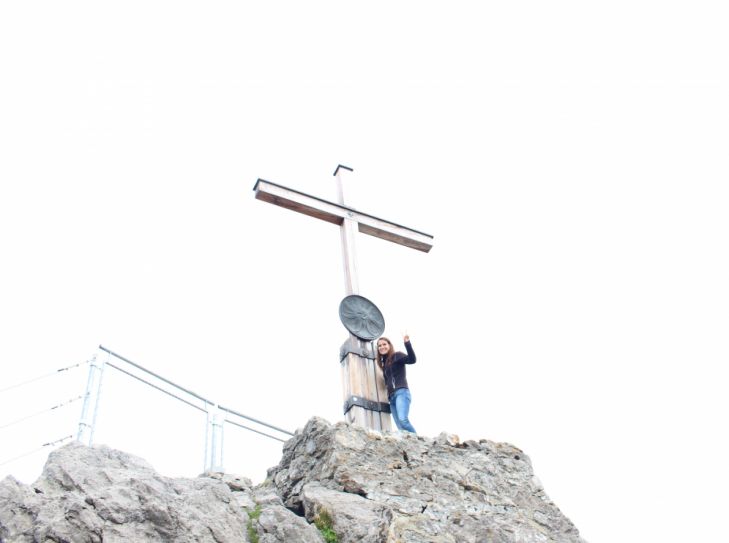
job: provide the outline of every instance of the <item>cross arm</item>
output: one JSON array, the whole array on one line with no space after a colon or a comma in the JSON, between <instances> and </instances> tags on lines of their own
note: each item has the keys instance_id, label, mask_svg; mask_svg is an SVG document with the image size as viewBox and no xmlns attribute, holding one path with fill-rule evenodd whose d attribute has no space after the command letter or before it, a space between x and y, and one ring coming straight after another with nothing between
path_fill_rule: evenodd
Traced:
<instances>
[{"instance_id":1,"label":"cross arm","mask_svg":"<svg viewBox=\"0 0 729 543\"><path fill-rule=\"evenodd\" d=\"M360 232L428 253L433 244L433 236L357 211L353 209L293 190L259 178L253 188L257 199L267 202L335 224L341 225L346 217L356 221Z\"/></svg>"}]
</instances>

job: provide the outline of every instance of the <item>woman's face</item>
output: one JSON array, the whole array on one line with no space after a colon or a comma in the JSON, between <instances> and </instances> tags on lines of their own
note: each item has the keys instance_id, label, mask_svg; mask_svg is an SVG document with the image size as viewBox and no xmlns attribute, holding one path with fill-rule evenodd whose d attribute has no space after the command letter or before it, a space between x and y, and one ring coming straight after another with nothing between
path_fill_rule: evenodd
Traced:
<instances>
[{"instance_id":1,"label":"woman's face","mask_svg":"<svg viewBox=\"0 0 729 543\"><path fill-rule=\"evenodd\" d=\"M384 339L379 339L377 345L378 353L383 356L388 354L390 349L390 345L388 341Z\"/></svg>"}]
</instances>

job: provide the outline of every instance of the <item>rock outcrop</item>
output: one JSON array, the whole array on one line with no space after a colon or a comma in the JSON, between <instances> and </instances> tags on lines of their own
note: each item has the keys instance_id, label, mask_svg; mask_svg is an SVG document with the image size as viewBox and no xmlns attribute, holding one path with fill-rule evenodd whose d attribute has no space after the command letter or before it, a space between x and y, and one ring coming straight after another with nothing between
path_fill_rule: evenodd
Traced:
<instances>
[{"instance_id":1,"label":"rock outcrop","mask_svg":"<svg viewBox=\"0 0 729 543\"><path fill-rule=\"evenodd\" d=\"M254 541L262 543L289 542L320 543L322 539L317 529L286 508L280 498L266 486L253 488L248 479L219 474L191 479L164 477L158 474L142 459L104 446L90 448L74 442L51 453L41 476L32 486L23 485L9 476L0 483L0 543L90 543L201 542L220 543Z\"/></svg>"},{"instance_id":2,"label":"rock outcrop","mask_svg":"<svg viewBox=\"0 0 729 543\"><path fill-rule=\"evenodd\" d=\"M358 542L528 543L545 542L584 543L575 527L549 500L523 452L510 445L481 440L461 443L456 436L442 434L437 438L374 432L342 423L333 425L315 417L285 445L282 459L264 483L254 488L246 478L220 474L205 475L194 479L166 478L156 473L143 459L101 446L90 448L73 443L52 452L40 478L32 485L24 485L9 477L0 482L0 543L29 542L149 542L156 541L203 542Z\"/></svg>"},{"instance_id":3,"label":"rock outcrop","mask_svg":"<svg viewBox=\"0 0 729 543\"><path fill-rule=\"evenodd\" d=\"M340 535L340 543L411 542L495 543L518 542L581 542L578 531L549 499L534 474L528 457L520 450L510 445L494 443L486 440L460 442L457 436L442 434L435 440L409 434L382 434L340 423L332 426L320 419L312 419L303 431L287 442L280 465L269 471L269 476L287 507L304 515L310 521L324 509L332 519L334 531Z\"/></svg>"}]
</instances>

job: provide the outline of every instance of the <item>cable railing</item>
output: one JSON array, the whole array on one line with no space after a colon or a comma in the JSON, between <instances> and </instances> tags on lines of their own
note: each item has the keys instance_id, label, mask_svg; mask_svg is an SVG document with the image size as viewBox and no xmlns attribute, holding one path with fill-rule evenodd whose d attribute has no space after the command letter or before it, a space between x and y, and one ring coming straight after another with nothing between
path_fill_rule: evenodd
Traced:
<instances>
[{"instance_id":1,"label":"cable railing","mask_svg":"<svg viewBox=\"0 0 729 543\"><path fill-rule=\"evenodd\" d=\"M295 435L289 431L223 406L192 391L144 367L101 345L100 344L99 349L118 359L123 361L165 383L201 401L206 405L215 405L219 410L281 433L290 436ZM112 364L107 361L106 364L117 370L174 398L187 404L194 408L205 412L209 410L196 405L170 392ZM260 434L261 432L242 425L236 425ZM262 435L281 441L285 440L263 433Z\"/></svg>"},{"instance_id":2,"label":"cable railing","mask_svg":"<svg viewBox=\"0 0 729 543\"><path fill-rule=\"evenodd\" d=\"M294 434L287 430L219 404L99 344L99 349L106 354L106 360L99 361L96 355L85 362L60 368L55 371L0 389L0 394L18 388L24 387L78 367L88 364L89 368L85 393L39 411L24 415L14 420L0 422L0 432L10 427L25 424L36 417L65 408L79 400L83 401L76 440L89 446L93 444L93 436L100 404L102 378L106 366L110 367L121 374L207 415L205 441L205 471L223 471L223 427L227 424L279 442L284 442ZM53 447L75 437L70 435L65 437L44 443L39 447L8 459L0 459L0 467L32 455L49 447Z\"/></svg>"},{"instance_id":3,"label":"cable railing","mask_svg":"<svg viewBox=\"0 0 729 543\"><path fill-rule=\"evenodd\" d=\"M2 408L0 423L0 441L3 445L0 460L0 466L4 466L28 457L73 438L73 434L59 439L43 441L44 435L50 426L54 433L64 426L70 431L68 407L81 400L83 396L76 396L65 400L55 399L55 404L33 412L28 412L31 407L37 407L48 401L51 396L64 393L62 389L53 379L70 374L72 370L85 366L88 361L70 365L0 388L0 398L8 403L9 408ZM41 444L37 447L8 458L14 450L22 450L23 444L34 441ZM18 400L18 394L22 394L22 400ZM16 418L11 420L13 414Z\"/></svg>"},{"instance_id":4,"label":"cable railing","mask_svg":"<svg viewBox=\"0 0 729 543\"><path fill-rule=\"evenodd\" d=\"M99 364L96 360L91 363L82 419L79 425L78 441L92 443L96 413L100 395L101 379L105 365L132 379L206 414L206 424L204 458L204 472L223 472L223 437L225 425L231 425L279 442L284 442L295 434L287 430L220 404L179 384L140 364L100 344L99 349L107 354L107 360ZM122 367L117 361L123 362L128 367Z\"/></svg>"}]
</instances>

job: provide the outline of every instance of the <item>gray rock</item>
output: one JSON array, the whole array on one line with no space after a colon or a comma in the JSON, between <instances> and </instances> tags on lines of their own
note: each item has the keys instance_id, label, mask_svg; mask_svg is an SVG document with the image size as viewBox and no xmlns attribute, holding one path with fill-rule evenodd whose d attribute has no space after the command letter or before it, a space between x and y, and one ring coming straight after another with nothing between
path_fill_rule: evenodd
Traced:
<instances>
[{"instance_id":1,"label":"gray rock","mask_svg":"<svg viewBox=\"0 0 729 543\"><path fill-rule=\"evenodd\" d=\"M289 542L310 543L320 543L324 541L317 529L309 524L302 518L295 515L282 505L270 504L262 510L258 519L257 532L260 536L259 543L285 543Z\"/></svg>"},{"instance_id":2,"label":"gray rock","mask_svg":"<svg viewBox=\"0 0 729 543\"><path fill-rule=\"evenodd\" d=\"M327 509L334 521L334 528L342 541L423 542L547 542L582 543L577 529L549 499L533 472L529 458L520 450L510 445L483 440L462 443L457 436L443 433L434 440L410 434L380 433L342 423L333 425L315 417L285 445L282 459L278 466L268 471L286 506L294 510L303 510L310 521L321 508Z\"/></svg>"},{"instance_id":3,"label":"gray rock","mask_svg":"<svg viewBox=\"0 0 729 543\"><path fill-rule=\"evenodd\" d=\"M333 425L316 417L285 444L280 464L270 470L268 480L255 488L248 479L228 474L208 473L194 479L165 478L142 459L102 446L89 448L74 442L51 453L40 478L32 485L23 485L10 476L0 482L0 543L39 543L196 542L322 543L325 538L313 524L328 518L329 527L337 534L338 543L547 543L584 543L574 525L551 503L524 453L511 445L484 440L462 442L456 435L443 433L434 439L409 434L381 433L341 423Z\"/></svg>"},{"instance_id":4,"label":"gray rock","mask_svg":"<svg viewBox=\"0 0 729 543\"><path fill-rule=\"evenodd\" d=\"M307 520L312 522L324 511L332 517L332 528L339 536L339 543L377 543L385 540L387 529L390 523L392 516L388 508L378 503L355 494L350 494L329 489L317 483L307 483L302 490L302 499Z\"/></svg>"},{"instance_id":5,"label":"gray rock","mask_svg":"<svg viewBox=\"0 0 729 543\"><path fill-rule=\"evenodd\" d=\"M294 541L304 543L321 543L323 540L318 530L303 518L294 514L284 506L280 497L273 486L265 482L253 490L252 498L255 503L255 508L260 514L253 526L258 534L260 543L281 543Z\"/></svg>"},{"instance_id":6,"label":"gray rock","mask_svg":"<svg viewBox=\"0 0 729 543\"><path fill-rule=\"evenodd\" d=\"M249 480L234 476L215 474L194 479L176 479L160 476L142 459L103 446L90 448L73 442L51 453L41 476L32 486L24 485L9 476L0 482L0 539L3 543L48 542L80 543L151 542L169 541L222 543L248 541L248 526L266 537L270 526L258 522L273 515L284 538L270 537L259 541L321 541L318 531L301 518L285 508L273 491L268 492L277 499L270 507L266 500L259 502ZM258 521L251 519L257 506L261 515Z\"/></svg>"}]
</instances>

